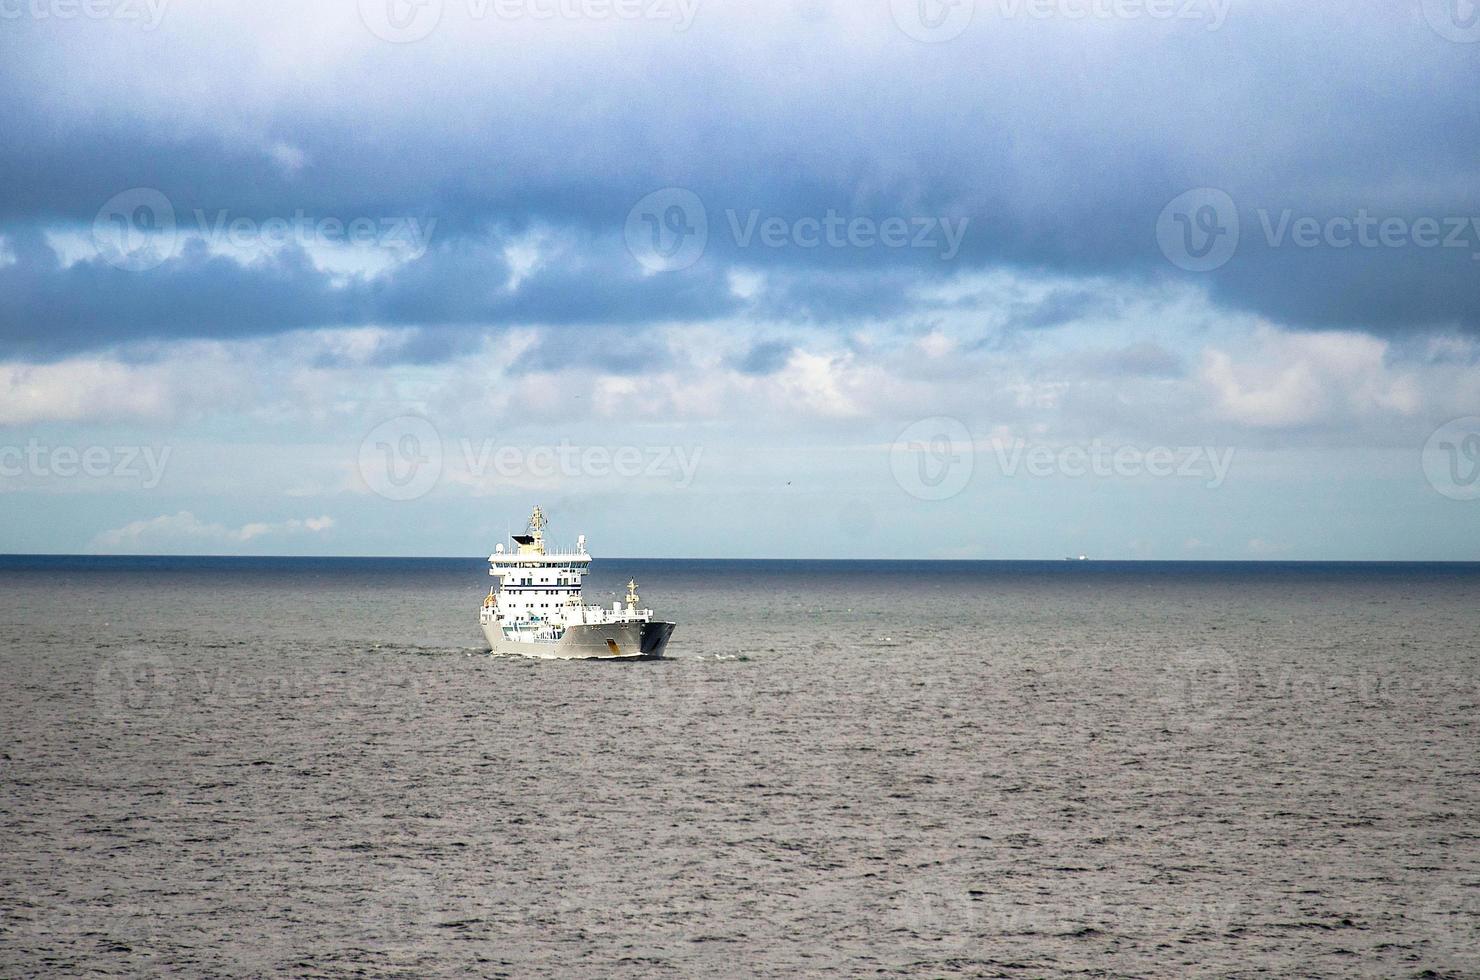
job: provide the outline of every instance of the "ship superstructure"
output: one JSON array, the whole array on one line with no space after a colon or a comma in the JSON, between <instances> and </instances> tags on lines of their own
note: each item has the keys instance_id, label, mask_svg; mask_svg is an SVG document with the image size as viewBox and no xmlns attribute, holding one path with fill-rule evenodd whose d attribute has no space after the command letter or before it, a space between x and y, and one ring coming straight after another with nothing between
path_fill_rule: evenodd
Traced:
<instances>
[{"instance_id":1,"label":"ship superstructure","mask_svg":"<svg viewBox=\"0 0 1480 980\"><path fill-rule=\"evenodd\" d=\"M536 505L524 533L511 536L516 548L509 552L501 543L489 558L490 574L498 580L484 600L479 622L493 653L564 659L596 658L609 659L657 658L661 655L676 624L655 620L653 610L641 607L635 581L629 580L625 601L614 601L610 607L585 604L581 586L593 560L586 549L585 535L578 536L574 551L548 550L544 537L546 518Z\"/></svg>"}]
</instances>

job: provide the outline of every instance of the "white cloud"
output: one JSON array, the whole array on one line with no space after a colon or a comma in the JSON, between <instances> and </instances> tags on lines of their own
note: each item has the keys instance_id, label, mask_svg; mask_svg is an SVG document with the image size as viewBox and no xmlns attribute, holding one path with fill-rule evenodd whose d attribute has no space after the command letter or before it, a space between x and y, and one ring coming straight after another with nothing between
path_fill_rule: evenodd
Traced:
<instances>
[{"instance_id":1,"label":"white cloud","mask_svg":"<svg viewBox=\"0 0 1480 980\"><path fill-rule=\"evenodd\" d=\"M324 516L273 522L250 522L234 528L218 523L202 521L187 509L173 514L137 521L97 534L91 543L91 550L109 552L142 550L155 551L202 545L226 545L243 544L264 536L307 533L318 534L334 527L334 518Z\"/></svg>"},{"instance_id":2,"label":"white cloud","mask_svg":"<svg viewBox=\"0 0 1480 980\"><path fill-rule=\"evenodd\" d=\"M943 332L937 329L918 340L917 346L924 355L932 359L938 359L953 353L956 348L955 341Z\"/></svg>"},{"instance_id":3,"label":"white cloud","mask_svg":"<svg viewBox=\"0 0 1480 980\"><path fill-rule=\"evenodd\" d=\"M1211 348L1204 352L1200 378L1210 390L1217 416L1251 427L1282 428L1329 422L1342 422L1384 414L1411 415L1419 410L1422 399L1417 377L1412 370L1399 370L1389 363L1389 342L1368 335L1348 332L1288 333L1265 327L1255 334L1253 350L1237 355Z\"/></svg>"},{"instance_id":4,"label":"white cloud","mask_svg":"<svg viewBox=\"0 0 1480 980\"><path fill-rule=\"evenodd\" d=\"M307 161L307 154L299 147L283 142L279 142L272 145L269 149L269 154L287 176L294 176L302 170Z\"/></svg>"},{"instance_id":5,"label":"white cloud","mask_svg":"<svg viewBox=\"0 0 1480 980\"><path fill-rule=\"evenodd\" d=\"M52 421L115 420L119 418L151 418L166 415L170 406L169 387L162 372L156 368L126 365L116 361L88 358L49 364L0 363L0 425L16 425Z\"/></svg>"},{"instance_id":6,"label":"white cloud","mask_svg":"<svg viewBox=\"0 0 1480 980\"><path fill-rule=\"evenodd\" d=\"M1110 325L1101 314L1047 330L1016 332L1008 345L978 309L942 310L923 325L916 317L859 322L851 333L762 321L664 325L631 331L631 341L654 350L651 368L634 373L618 359L608 370L599 356L576 358L554 370L531 371L519 362L529 349L568 335L537 328L488 330L481 347L441 362L403 365L386 356L416 337L414 331L371 327L297 332L264 339L194 342L155 349L144 363L103 356L39 365L0 362L0 425L168 423L176 474L194 473L193 489L221 483L193 459L224 457L218 469L240 485L260 485L265 471L286 472L282 466L248 468L246 459L296 458L291 486L262 486L274 493L363 492L345 483L365 433L390 417L420 413L432 420L452 448L461 437L515 444L703 443L716 453L731 443L870 445L915 419L939 415L958 417L983 439L995 431L1038 441L1108 439L1145 444L1233 444L1256 435L1260 446L1277 449L1318 426L1348 447L1409 444L1446 419L1469 413L1480 396L1480 351L1460 340L1397 345L1359 332L1294 333L1238 317L1220 319L1208 304L1184 314L1209 321L1202 349L1168 340L1168 319L1127 303L1136 312ZM747 373L738 367L761 339L785 343L789 358L770 374ZM239 433L252 432L250 453Z\"/></svg>"},{"instance_id":7,"label":"white cloud","mask_svg":"<svg viewBox=\"0 0 1480 980\"><path fill-rule=\"evenodd\" d=\"M751 299L760 293L765 284L765 274L756 271L736 268L727 271L727 283L731 295L741 299Z\"/></svg>"}]
</instances>

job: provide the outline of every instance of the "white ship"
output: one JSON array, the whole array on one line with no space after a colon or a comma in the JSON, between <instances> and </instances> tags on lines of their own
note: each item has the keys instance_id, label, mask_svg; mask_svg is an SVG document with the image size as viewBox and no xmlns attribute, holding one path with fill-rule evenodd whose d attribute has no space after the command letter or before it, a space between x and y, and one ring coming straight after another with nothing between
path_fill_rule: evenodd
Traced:
<instances>
[{"instance_id":1,"label":"white ship","mask_svg":"<svg viewBox=\"0 0 1480 980\"><path fill-rule=\"evenodd\" d=\"M493 653L557 659L644 659L661 657L676 624L653 620L653 610L640 608L635 581L629 581L625 602L615 601L610 607L586 605L582 598L582 582L592 560L586 549L585 535L578 536L575 551L549 551L544 544L545 517L539 507L534 508L526 533L512 536L518 550L507 552L501 543L489 558L490 574L499 579L483 602L479 622Z\"/></svg>"}]
</instances>

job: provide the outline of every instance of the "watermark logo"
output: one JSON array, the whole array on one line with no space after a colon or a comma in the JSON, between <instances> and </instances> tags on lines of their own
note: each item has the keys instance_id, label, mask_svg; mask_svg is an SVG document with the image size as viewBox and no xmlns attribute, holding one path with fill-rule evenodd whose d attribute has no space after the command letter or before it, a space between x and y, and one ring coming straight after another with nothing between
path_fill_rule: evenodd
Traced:
<instances>
[{"instance_id":1,"label":"watermark logo","mask_svg":"<svg viewBox=\"0 0 1480 980\"><path fill-rule=\"evenodd\" d=\"M1439 36L1456 43L1480 43L1480 4L1473 0L1422 0L1423 13L1429 25Z\"/></svg>"},{"instance_id":2,"label":"watermark logo","mask_svg":"<svg viewBox=\"0 0 1480 980\"><path fill-rule=\"evenodd\" d=\"M441 475L443 462L443 446L440 434L431 422L422 416L402 415L379 424L364 437L359 449L358 470L365 485L378 495L393 501L409 501L423 496L436 486Z\"/></svg>"},{"instance_id":3,"label":"watermark logo","mask_svg":"<svg viewBox=\"0 0 1480 980\"><path fill-rule=\"evenodd\" d=\"M443 13L443 0L359 0L358 5L360 18L369 31L380 39L393 43L410 43L421 40L431 34L439 24Z\"/></svg>"},{"instance_id":4,"label":"watermark logo","mask_svg":"<svg viewBox=\"0 0 1480 980\"><path fill-rule=\"evenodd\" d=\"M663 658L632 665L633 669L623 674L621 692L631 704L630 716L644 719L648 730L667 732L675 741L708 741L718 735L712 728L716 721L712 703L705 703L705 683L713 680L717 693L728 690L721 678L712 677L705 670L714 666L715 661L676 657L669 654Z\"/></svg>"},{"instance_id":5,"label":"watermark logo","mask_svg":"<svg viewBox=\"0 0 1480 980\"><path fill-rule=\"evenodd\" d=\"M926 43L940 43L949 41L961 35L971 24L975 10L975 0L890 0L891 14L898 29L911 39Z\"/></svg>"},{"instance_id":6,"label":"watermark logo","mask_svg":"<svg viewBox=\"0 0 1480 980\"><path fill-rule=\"evenodd\" d=\"M972 475L975 459L973 440L967 427L961 421L947 417L932 417L917 421L906 428L892 444L890 452L890 465L896 483L910 495L922 500L939 501L956 496L968 485Z\"/></svg>"},{"instance_id":7,"label":"watermark logo","mask_svg":"<svg viewBox=\"0 0 1480 980\"><path fill-rule=\"evenodd\" d=\"M1205 730L1216 726L1232 708L1239 696L1239 677L1237 660L1225 650L1214 648L1203 648L1177 652L1159 664L1154 679L1157 699L1167 721L1185 728Z\"/></svg>"},{"instance_id":8,"label":"watermark logo","mask_svg":"<svg viewBox=\"0 0 1480 980\"><path fill-rule=\"evenodd\" d=\"M954 881L937 879L926 879L911 883L904 895L900 910L902 924L916 939L957 948L967 945L977 933L978 924L969 889Z\"/></svg>"},{"instance_id":9,"label":"watermark logo","mask_svg":"<svg viewBox=\"0 0 1480 980\"><path fill-rule=\"evenodd\" d=\"M672 272L690 267L702 257L708 240L708 219L706 209L697 194L684 188L668 187L653 192L640 199L629 211L625 226L627 250L647 269L654 272Z\"/></svg>"},{"instance_id":10,"label":"watermark logo","mask_svg":"<svg viewBox=\"0 0 1480 980\"><path fill-rule=\"evenodd\" d=\"M1220 189L1203 187L1187 191L1170 201L1163 209L1156 223L1156 238L1163 255L1177 267L1190 272L1207 272L1220 268L1232 258L1238 246L1240 234L1240 221L1237 208L1232 198Z\"/></svg>"},{"instance_id":11,"label":"watermark logo","mask_svg":"<svg viewBox=\"0 0 1480 980\"><path fill-rule=\"evenodd\" d=\"M94 690L96 704L104 717L118 719L138 712L167 710L173 707L180 684L180 671L173 658L149 649L129 648L107 654L95 675Z\"/></svg>"},{"instance_id":12,"label":"watermark logo","mask_svg":"<svg viewBox=\"0 0 1480 980\"><path fill-rule=\"evenodd\" d=\"M146 271L160 265L173 254L176 242L176 216L172 204L163 193L155 189L141 187L123 191L109 199L96 214L92 230L93 243L105 261L116 268L132 272Z\"/></svg>"},{"instance_id":13,"label":"watermark logo","mask_svg":"<svg viewBox=\"0 0 1480 980\"><path fill-rule=\"evenodd\" d=\"M1422 467L1429 484L1443 496L1456 500L1472 500L1480 498L1480 417L1468 416L1447 422L1434 431L1426 442L1422 454Z\"/></svg>"},{"instance_id":14,"label":"watermark logo","mask_svg":"<svg viewBox=\"0 0 1480 980\"><path fill-rule=\"evenodd\" d=\"M412 947L425 941L425 937L435 929L444 914L444 908L452 904L447 896L452 889L453 882L434 868L420 869L406 867L376 869L373 890L367 897L363 912L368 934L373 944L381 948ZM464 905L445 912L450 918L467 918L475 911Z\"/></svg>"},{"instance_id":15,"label":"watermark logo","mask_svg":"<svg viewBox=\"0 0 1480 980\"><path fill-rule=\"evenodd\" d=\"M1427 948L1442 965L1466 975L1475 975L1480 969L1480 887L1470 887L1448 880L1440 880L1431 887L1419 904L1418 915L1428 939Z\"/></svg>"}]
</instances>

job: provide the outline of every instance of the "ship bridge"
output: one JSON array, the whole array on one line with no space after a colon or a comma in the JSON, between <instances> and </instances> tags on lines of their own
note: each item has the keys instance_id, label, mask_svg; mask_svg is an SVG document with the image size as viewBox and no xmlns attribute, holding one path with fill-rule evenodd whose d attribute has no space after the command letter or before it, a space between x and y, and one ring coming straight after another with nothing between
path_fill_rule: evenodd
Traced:
<instances>
[{"instance_id":1,"label":"ship bridge","mask_svg":"<svg viewBox=\"0 0 1480 980\"><path fill-rule=\"evenodd\" d=\"M586 549L585 535L578 535L576 549L569 551L547 550L544 539L545 518L540 508L535 506L525 533L510 536L517 547L510 552L500 544L489 558L490 574L499 580L498 586L491 590L485 602L485 613L499 620L541 623L599 623L651 617L651 611L636 608L635 583L631 583L626 608L619 601L610 608L585 605L582 598L582 583L592 560Z\"/></svg>"}]
</instances>

